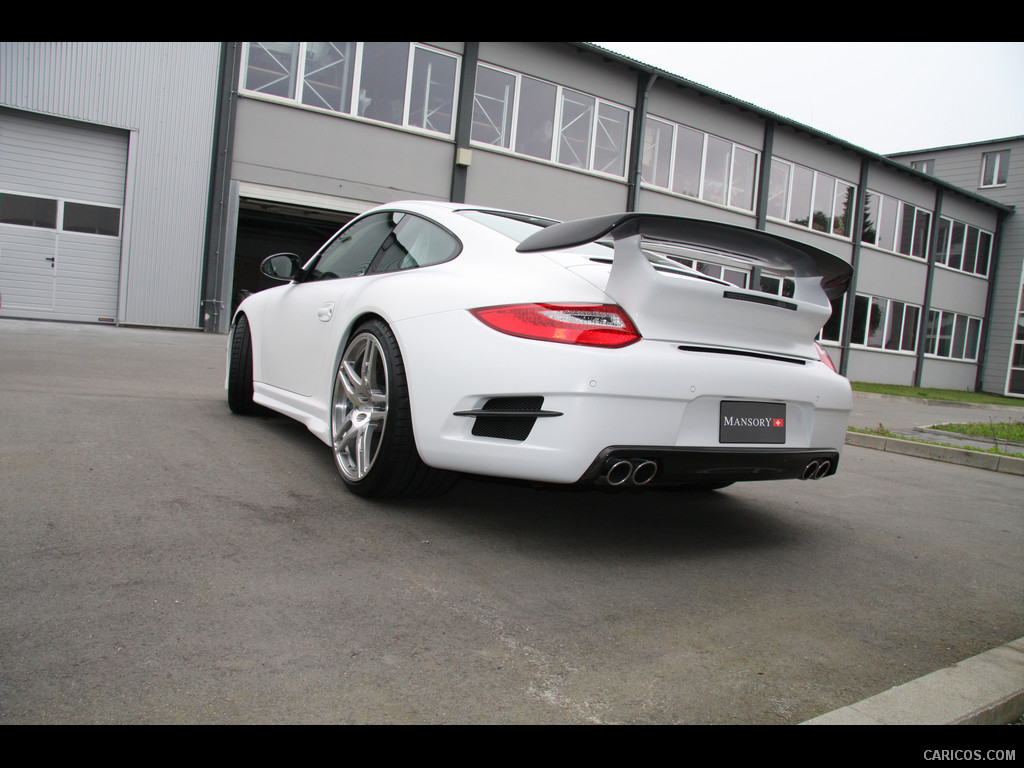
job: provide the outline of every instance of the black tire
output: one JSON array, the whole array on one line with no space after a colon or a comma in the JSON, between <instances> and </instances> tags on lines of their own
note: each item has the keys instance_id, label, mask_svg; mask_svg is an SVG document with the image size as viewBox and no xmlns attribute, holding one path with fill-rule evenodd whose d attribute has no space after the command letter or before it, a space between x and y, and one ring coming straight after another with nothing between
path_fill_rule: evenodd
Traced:
<instances>
[{"instance_id":1,"label":"black tire","mask_svg":"<svg viewBox=\"0 0 1024 768\"><path fill-rule=\"evenodd\" d=\"M457 479L457 474L430 468L422 462L416 449L408 390L403 361L396 339L387 324L380 320L371 320L357 327L347 342L339 363L332 390L331 417L332 450L337 468L348 488L359 496L384 498L437 496L449 490Z\"/></svg>"},{"instance_id":2,"label":"black tire","mask_svg":"<svg viewBox=\"0 0 1024 768\"><path fill-rule=\"evenodd\" d=\"M232 334L229 363L228 382L228 404L232 412L243 415L256 415L264 413L265 409L253 402L253 383L252 340L246 316L241 314L236 321Z\"/></svg>"}]
</instances>

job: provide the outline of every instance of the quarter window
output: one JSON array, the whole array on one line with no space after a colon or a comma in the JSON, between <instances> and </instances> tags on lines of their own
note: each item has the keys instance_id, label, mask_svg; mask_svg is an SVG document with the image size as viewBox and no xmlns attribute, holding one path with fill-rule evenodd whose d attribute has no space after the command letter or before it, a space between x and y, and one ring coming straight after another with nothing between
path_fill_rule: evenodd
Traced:
<instances>
[{"instance_id":1,"label":"quarter window","mask_svg":"<svg viewBox=\"0 0 1024 768\"><path fill-rule=\"evenodd\" d=\"M355 221L324 248L312 266L308 280L323 280L399 271L429 266L453 259L461 251L461 245L455 237L442 228L415 215L398 212L380 212Z\"/></svg>"},{"instance_id":2,"label":"quarter window","mask_svg":"<svg viewBox=\"0 0 1024 768\"><path fill-rule=\"evenodd\" d=\"M365 274L373 260L396 224L396 216L391 213L378 213L356 221L351 225L340 232L335 239L324 248L313 266L309 279L320 280L353 277Z\"/></svg>"}]
</instances>

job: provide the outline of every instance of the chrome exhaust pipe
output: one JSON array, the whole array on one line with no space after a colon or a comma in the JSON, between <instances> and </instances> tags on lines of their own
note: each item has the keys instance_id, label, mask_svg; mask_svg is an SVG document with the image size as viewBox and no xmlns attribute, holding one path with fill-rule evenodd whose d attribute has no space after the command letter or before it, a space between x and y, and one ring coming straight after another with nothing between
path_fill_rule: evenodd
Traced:
<instances>
[{"instance_id":1,"label":"chrome exhaust pipe","mask_svg":"<svg viewBox=\"0 0 1024 768\"><path fill-rule=\"evenodd\" d=\"M654 461L648 460L640 460L633 469L631 480L636 485L645 485L651 482L657 474L658 466Z\"/></svg>"},{"instance_id":2,"label":"chrome exhaust pipe","mask_svg":"<svg viewBox=\"0 0 1024 768\"><path fill-rule=\"evenodd\" d=\"M810 462L805 468L802 475L802 480L816 479L819 468L819 462L815 460Z\"/></svg>"},{"instance_id":3,"label":"chrome exhaust pipe","mask_svg":"<svg viewBox=\"0 0 1024 768\"><path fill-rule=\"evenodd\" d=\"M814 474L814 479L816 480L825 477L828 473L831 467L831 462L828 460L822 460Z\"/></svg>"},{"instance_id":4,"label":"chrome exhaust pipe","mask_svg":"<svg viewBox=\"0 0 1024 768\"><path fill-rule=\"evenodd\" d=\"M605 474L605 481L610 485L615 486L619 486L627 482L633 474L633 466L629 461L623 460L619 460L610 465Z\"/></svg>"}]
</instances>

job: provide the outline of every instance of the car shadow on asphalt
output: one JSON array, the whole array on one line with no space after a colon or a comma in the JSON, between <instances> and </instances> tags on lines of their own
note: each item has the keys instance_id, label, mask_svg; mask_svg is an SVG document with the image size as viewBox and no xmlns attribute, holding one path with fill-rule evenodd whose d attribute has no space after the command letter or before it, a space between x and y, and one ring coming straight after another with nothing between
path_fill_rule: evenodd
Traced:
<instances>
[{"instance_id":1,"label":"car shadow on asphalt","mask_svg":"<svg viewBox=\"0 0 1024 768\"><path fill-rule=\"evenodd\" d=\"M349 492L337 474L329 449L301 424L282 416L259 416L254 424L298 454L295 461L307 468L309 482L321 485L316 490L329 496L336 493L346 508L357 507L373 514L418 518L466 532L531 540L536 546L627 553L687 555L739 550L769 551L791 547L814 534L814 526L801 509L758 497L757 487L764 483L739 483L717 491L663 490L656 488L627 489L565 487L462 475L453 489L440 497L420 499L362 499ZM808 487L799 481L786 480L797 489Z\"/></svg>"}]
</instances>

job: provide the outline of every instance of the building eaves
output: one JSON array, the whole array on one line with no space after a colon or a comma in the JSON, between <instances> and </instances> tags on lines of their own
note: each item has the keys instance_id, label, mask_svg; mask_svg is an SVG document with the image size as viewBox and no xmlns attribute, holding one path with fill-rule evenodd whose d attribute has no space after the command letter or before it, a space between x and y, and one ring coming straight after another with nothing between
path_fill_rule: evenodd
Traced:
<instances>
[{"instance_id":1,"label":"building eaves","mask_svg":"<svg viewBox=\"0 0 1024 768\"><path fill-rule=\"evenodd\" d=\"M888 157L897 157L966 148L1003 144L1024 140L1024 135L1014 136L957 144L903 151L889 154Z\"/></svg>"}]
</instances>

